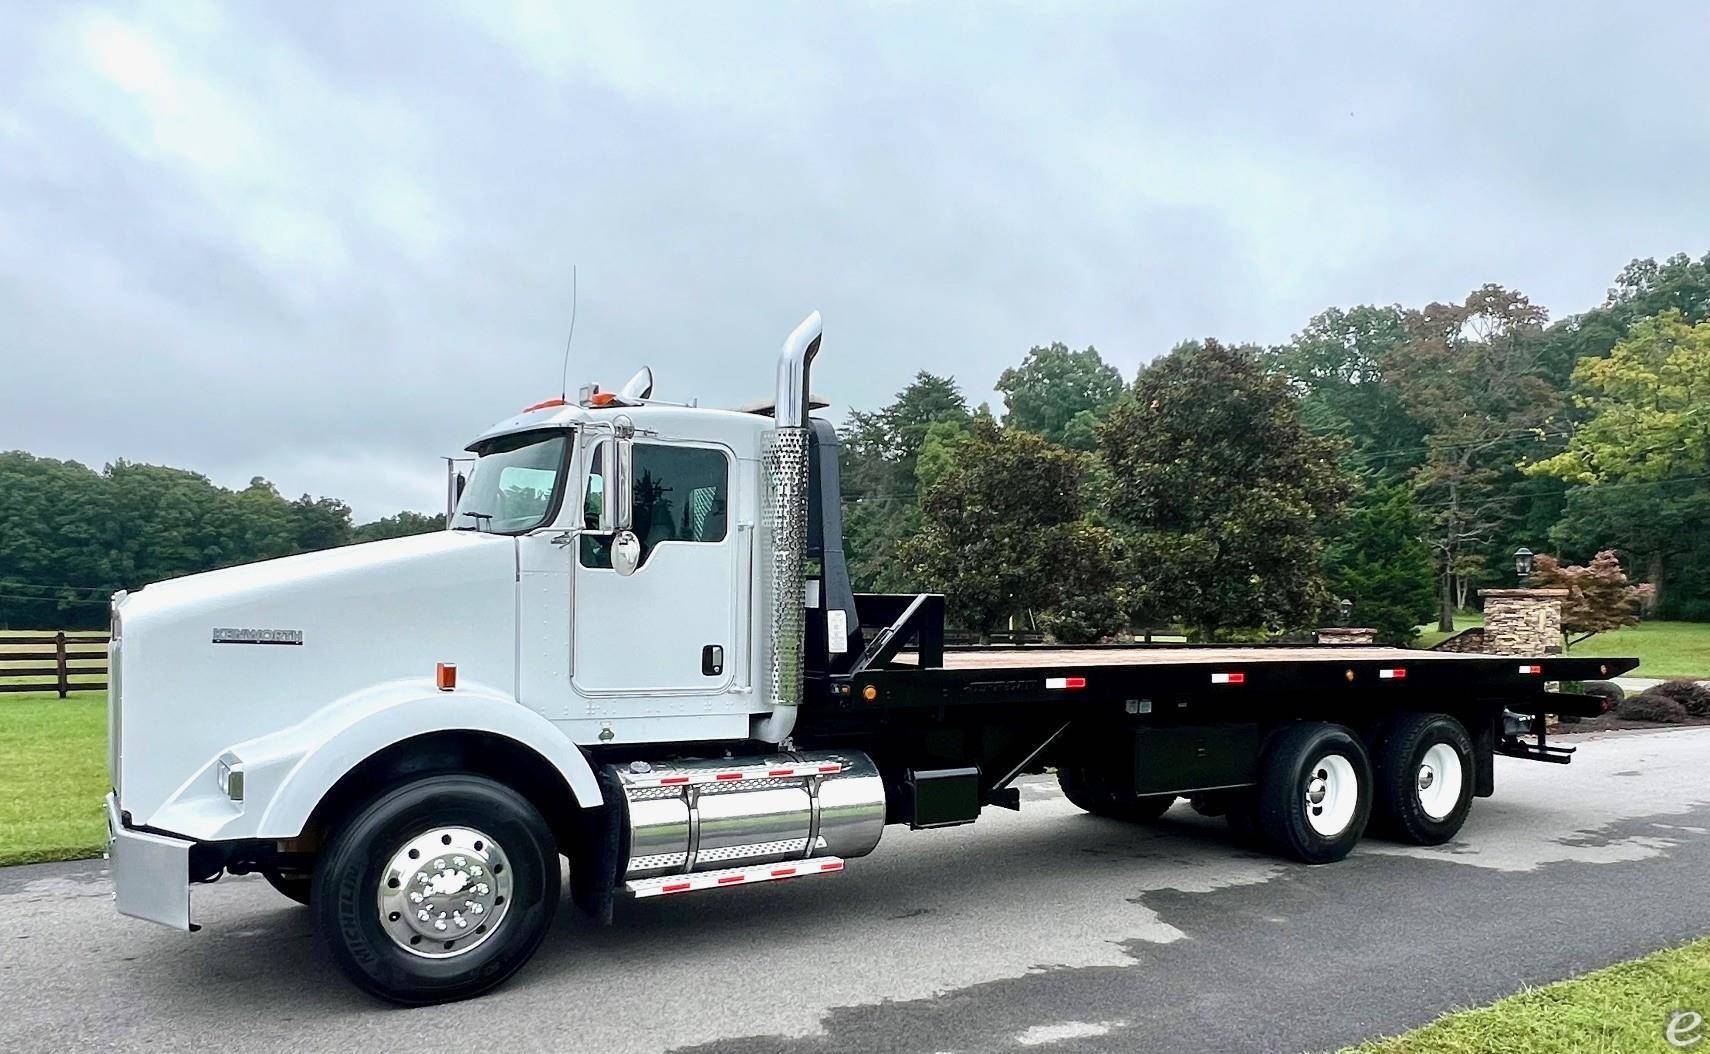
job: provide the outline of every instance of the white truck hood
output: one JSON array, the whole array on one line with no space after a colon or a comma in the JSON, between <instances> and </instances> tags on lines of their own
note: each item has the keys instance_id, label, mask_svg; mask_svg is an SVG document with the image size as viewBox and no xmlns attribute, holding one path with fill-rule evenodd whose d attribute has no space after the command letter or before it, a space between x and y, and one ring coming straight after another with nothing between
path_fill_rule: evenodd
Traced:
<instances>
[{"instance_id":1,"label":"white truck hood","mask_svg":"<svg viewBox=\"0 0 1710 1054\"><path fill-rule=\"evenodd\" d=\"M436 532L240 566L149 585L120 599L119 693L111 717L111 765L122 808L142 825L232 745L295 724L318 710L382 683L415 678L431 685L437 662L457 663L460 685L483 684L511 694L516 678L516 547L514 538L468 532Z\"/></svg>"}]
</instances>

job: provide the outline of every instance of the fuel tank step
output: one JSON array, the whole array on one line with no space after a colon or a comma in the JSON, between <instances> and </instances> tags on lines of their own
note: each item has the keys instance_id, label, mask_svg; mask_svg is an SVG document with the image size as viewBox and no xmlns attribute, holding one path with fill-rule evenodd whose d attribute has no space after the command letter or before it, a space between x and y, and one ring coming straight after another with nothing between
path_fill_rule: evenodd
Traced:
<instances>
[{"instance_id":1,"label":"fuel tank step","mask_svg":"<svg viewBox=\"0 0 1710 1054\"><path fill-rule=\"evenodd\" d=\"M792 878L839 872L844 868L844 860L837 857L819 857L801 861L753 865L681 875L672 875L630 880L625 883L625 888L632 897L637 899L717 888L746 885Z\"/></svg>"}]
</instances>

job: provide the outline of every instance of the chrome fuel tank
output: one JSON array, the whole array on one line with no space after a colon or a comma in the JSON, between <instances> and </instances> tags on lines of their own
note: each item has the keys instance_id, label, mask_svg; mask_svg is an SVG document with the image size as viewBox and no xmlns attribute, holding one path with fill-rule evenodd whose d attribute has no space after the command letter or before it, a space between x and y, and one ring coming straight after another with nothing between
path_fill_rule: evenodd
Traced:
<instances>
[{"instance_id":1,"label":"chrome fuel tank","mask_svg":"<svg viewBox=\"0 0 1710 1054\"><path fill-rule=\"evenodd\" d=\"M624 878L631 879L823 856L851 858L869 854L881 838L885 817L884 786L875 765L864 753L849 751L818 751L715 760L674 761L657 765L641 761L610 768L625 793L630 851Z\"/></svg>"}]
</instances>

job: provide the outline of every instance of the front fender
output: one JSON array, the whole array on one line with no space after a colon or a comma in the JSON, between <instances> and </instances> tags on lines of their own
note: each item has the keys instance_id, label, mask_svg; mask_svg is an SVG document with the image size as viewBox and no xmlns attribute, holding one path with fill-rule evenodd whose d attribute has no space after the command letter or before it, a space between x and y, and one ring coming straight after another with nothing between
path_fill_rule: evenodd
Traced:
<instances>
[{"instance_id":1,"label":"front fender","mask_svg":"<svg viewBox=\"0 0 1710 1054\"><path fill-rule=\"evenodd\" d=\"M146 823L152 827L208 841L241 838L286 839L300 835L315 807L336 782L367 758L401 741L432 733L466 730L502 736L536 752L557 770L582 808L597 806L602 800L598 779L583 752L546 719L494 687L476 684L443 693L425 679L409 679L379 685L326 706L289 728L232 746L220 756L243 763L245 790L241 807L218 792L218 758L213 759Z\"/></svg>"}]
</instances>

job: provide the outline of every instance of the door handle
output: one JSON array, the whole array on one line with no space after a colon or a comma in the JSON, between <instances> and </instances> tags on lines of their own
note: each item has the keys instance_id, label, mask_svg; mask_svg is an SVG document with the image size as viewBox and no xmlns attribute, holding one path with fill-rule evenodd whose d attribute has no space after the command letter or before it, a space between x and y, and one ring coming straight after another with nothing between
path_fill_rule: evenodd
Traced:
<instances>
[{"instance_id":1,"label":"door handle","mask_svg":"<svg viewBox=\"0 0 1710 1054\"><path fill-rule=\"evenodd\" d=\"M723 673L724 659L724 649L722 645L709 644L703 647L701 655L701 670L704 676L719 676Z\"/></svg>"}]
</instances>

